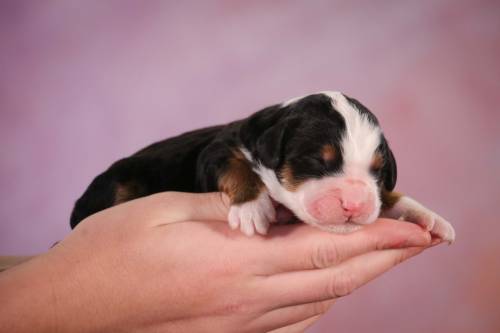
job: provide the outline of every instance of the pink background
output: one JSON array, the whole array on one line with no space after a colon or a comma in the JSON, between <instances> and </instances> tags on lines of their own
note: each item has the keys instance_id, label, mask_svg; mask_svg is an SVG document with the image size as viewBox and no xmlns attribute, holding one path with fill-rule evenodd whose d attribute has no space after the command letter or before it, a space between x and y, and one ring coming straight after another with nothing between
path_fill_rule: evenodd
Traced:
<instances>
[{"instance_id":1,"label":"pink background","mask_svg":"<svg viewBox=\"0 0 500 333\"><path fill-rule=\"evenodd\" d=\"M401 266L337 303L309 332L500 332L500 242L500 222L496 211L500 204L500 9L499 1L336 1L268 2L226 1L212 2L124 1L1 1L0 8L0 254L30 254L42 251L69 233L68 218L74 201L94 177L114 161L154 141L195 128L241 118L266 105L317 90L341 90L361 100L377 114L399 162L399 190L410 194L452 221L459 236L455 245L438 247Z\"/></svg>"}]
</instances>

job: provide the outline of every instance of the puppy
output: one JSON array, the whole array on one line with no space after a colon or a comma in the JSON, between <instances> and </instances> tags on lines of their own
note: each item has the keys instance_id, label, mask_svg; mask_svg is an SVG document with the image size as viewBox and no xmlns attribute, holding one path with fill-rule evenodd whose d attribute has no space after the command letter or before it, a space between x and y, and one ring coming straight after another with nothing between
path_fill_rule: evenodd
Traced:
<instances>
[{"instance_id":1,"label":"puppy","mask_svg":"<svg viewBox=\"0 0 500 333\"><path fill-rule=\"evenodd\" d=\"M276 221L276 202L286 207L301 221L334 232L349 232L371 223L379 216L401 219L419 224L441 239L450 242L455 240L455 231L447 221L409 197L394 192L397 176L396 161L376 117L358 101L338 92L321 92L268 107L244 119L224 125L195 130L151 145L129 157L118 161L102 174L96 177L76 204L71 216L71 227L75 227L84 218L96 212L132 199L163 191L205 192L222 191L229 196L231 203L228 219L231 228L241 230L245 235L266 234L271 223Z\"/></svg>"}]
</instances>

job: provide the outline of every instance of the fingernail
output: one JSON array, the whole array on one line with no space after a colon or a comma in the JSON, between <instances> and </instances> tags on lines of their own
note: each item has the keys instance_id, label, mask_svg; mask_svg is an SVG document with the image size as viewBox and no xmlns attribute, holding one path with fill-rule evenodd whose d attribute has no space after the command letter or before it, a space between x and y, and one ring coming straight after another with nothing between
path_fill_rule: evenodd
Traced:
<instances>
[{"instance_id":1,"label":"fingernail","mask_svg":"<svg viewBox=\"0 0 500 333\"><path fill-rule=\"evenodd\" d=\"M439 244L443 242L443 240L439 238L436 238L431 241L431 246L434 246Z\"/></svg>"},{"instance_id":2,"label":"fingernail","mask_svg":"<svg viewBox=\"0 0 500 333\"><path fill-rule=\"evenodd\" d=\"M430 237L429 233L425 232L421 233L415 234L408 238L405 244L406 247L417 246L424 246L429 244L430 242Z\"/></svg>"}]
</instances>

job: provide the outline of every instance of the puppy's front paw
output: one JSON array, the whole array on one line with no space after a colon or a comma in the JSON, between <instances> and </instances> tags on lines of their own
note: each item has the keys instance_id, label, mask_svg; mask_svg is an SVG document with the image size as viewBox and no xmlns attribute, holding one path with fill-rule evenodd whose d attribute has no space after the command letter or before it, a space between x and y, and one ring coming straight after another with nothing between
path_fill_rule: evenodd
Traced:
<instances>
[{"instance_id":1,"label":"puppy's front paw","mask_svg":"<svg viewBox=\"0 0 500 333\"><path fill-rule=\"evenodd\" d=\"M431 232L431 234L451 243L455 240L455 231L450 223L440 216L412 199L406 197L401 199L402 202L399 204L404 204L405 208L402 213L399 219L419 224L427 230Z\"/></svg>"},{"instance_id":2,"label":"puppy's front paw","mask_svg":"<svg viewBox=\"0 0 500 333\"><path fill-rule=\"evenodd\" d=\"M228 217L229 225L233 229L240 228L241 232L248 236L252 236L256 232L260 234L267 234L270 223L275 221L275 209L267 193L261 193L257 199L239 204L231 205Z\"/></svg>"}]
</instances>

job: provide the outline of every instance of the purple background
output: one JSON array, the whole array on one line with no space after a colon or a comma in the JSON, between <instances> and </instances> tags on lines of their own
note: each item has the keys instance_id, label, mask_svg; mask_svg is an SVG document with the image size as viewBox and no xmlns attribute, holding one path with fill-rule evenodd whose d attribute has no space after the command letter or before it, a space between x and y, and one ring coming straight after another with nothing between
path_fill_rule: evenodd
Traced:
<instances>
[{"instance_id":1,"label":"purple background","mask_svg":"<svg viewBox=\"0 0 500 333\"><path fill-rule=\"evenodd\" d=\"M455 245L438 247L402 265L341 301L309 332L500 332L500 281L500 224L496 210L500 204L500 6L498 1L449 1L316 1L290 2L199 1L196 5L187 2L129 1L1 1L0 6L0 254L28 254L42 252L69 232L68 217L74 201L94 177L114 161L154 141L195 128L239 119L266 105L318 90L341 90L361 100L378 115L399 163L399 190L410 194L454 223L458 237Z\"/></svg>"}]
</instances>

